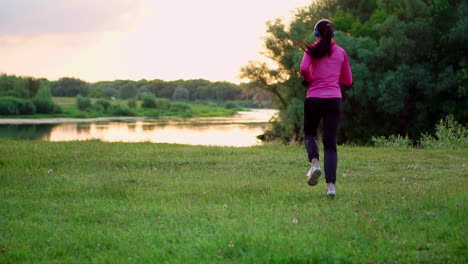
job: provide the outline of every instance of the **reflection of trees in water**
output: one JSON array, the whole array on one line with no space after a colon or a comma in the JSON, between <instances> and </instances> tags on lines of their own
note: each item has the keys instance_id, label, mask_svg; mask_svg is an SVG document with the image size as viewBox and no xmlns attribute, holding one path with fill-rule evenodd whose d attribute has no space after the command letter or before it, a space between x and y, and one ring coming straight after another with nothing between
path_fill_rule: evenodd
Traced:
<instances>
[{"instance_id":1,"label":"reflection of trees in water","mask_svg":"<svg viewBox=\"0 0 468 264\"><path fill-rule=\"evenodd\" d=\"M258 128L265 129L269 128L270 124L266 123L223 123L219 124L207 123L192 123L188 125L186 124L179 125L173 126L180 129L199 131L198 132L217 130L218 131L229 131L233 129L234 128L238 130L250 130Z\"/></svg>"},{"instance_id":2,"label":"reflection of trees in water","mask_svg":"<svg viewBox=\"0 0 468 264\"><path fill-rule=\"evenodd\" d=\"M127 126L129 131L134 132L136 131L136 124L128 124L128 126Z\"/></svg>"},{"instance_id":3,"label":"reflection of trees in water","mask_svg":"<svg viewBox=\"0 0 468 264\"><path fill-rule=\"evenodd\" d=\"M0 138L13 139L28 139L35 140L44 138L46 135L49 136L53 127L57 126L57 124L28 124L14 125L0 125Z\"/></svg>"},{"instance_id":4,"label":"reflection of trees in water","mask_svg":"<svg viewBox=\"0 0 468 264\"><path fill-rule=\"evenodd\" d=\"M144 124L146 125L142 125L142 129L145 131L149 131L153 130L156 126L157 125L152 125Z\"/></svg>"},{"instance_id":5,"label":"reflection of trees in water","mask_svg":"<svg viewBox=\"0 0 468 264\"><path fill-rule=\"evenodd\" d=\"M108 122L97 122L99 123L94 123L94 128L97 130L108 130L109 126L110 123Z\"/></svg>"},{"instance_id":6,"label":"reflection of trees in water","mask_svg":"<svg viewBox=\"0 0 468 264\"><path fill-rule=\"evenodd\" d=\"M77 128L77 133L80 134L82 133L89 134L91 129L91 124L89 123L77 123L76 130Z\"/></svg>"}]
</instances>

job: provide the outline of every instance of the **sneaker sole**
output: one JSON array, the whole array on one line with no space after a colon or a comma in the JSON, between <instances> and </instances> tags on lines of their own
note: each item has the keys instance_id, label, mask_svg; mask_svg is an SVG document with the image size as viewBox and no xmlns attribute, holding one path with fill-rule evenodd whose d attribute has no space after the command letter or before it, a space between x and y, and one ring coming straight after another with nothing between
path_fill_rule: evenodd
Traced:
<instances>
[{"instance_id":1,"label":"sneaker sole","mask_svg":"<svg viewBox=\"0 0 468 264\"><path fill-rule=\"evenodd\" d=\"M314 170L312 173L311 177L308 179L308 183L310 186L314 186L318 184L318 178L320 177L321 173L321 171L319 170Z\"/></svg>"}]
</instances>

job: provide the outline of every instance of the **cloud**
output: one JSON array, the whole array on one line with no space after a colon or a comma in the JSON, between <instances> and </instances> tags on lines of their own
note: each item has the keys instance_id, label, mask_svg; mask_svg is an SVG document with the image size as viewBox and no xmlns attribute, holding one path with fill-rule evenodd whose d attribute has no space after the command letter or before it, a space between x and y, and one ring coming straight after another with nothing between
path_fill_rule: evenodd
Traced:
<instances>
[{"instance_id":1,"label":"cloud","mask_svg":"<svg viewBox=\"0 0 468 264\"><path fill-rule=\"evenodd\" d=\"M73 1L67 0L2 0L0 11L0 35L32 35L39 34L85 32L114 31L123 31L130 27L137 21L144 10L146 0L77 0Z\"/></svg>"}]
</instances>

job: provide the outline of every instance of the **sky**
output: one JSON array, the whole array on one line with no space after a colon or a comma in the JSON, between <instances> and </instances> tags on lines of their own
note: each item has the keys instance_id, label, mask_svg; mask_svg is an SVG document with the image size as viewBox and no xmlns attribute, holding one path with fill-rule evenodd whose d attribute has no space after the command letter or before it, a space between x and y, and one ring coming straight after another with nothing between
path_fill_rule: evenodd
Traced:
<instances>
[{"instance_id":1,"label":"sky","mask_svg":"<svg viewBox=\"0 0 468 264\"><path fill-rule=\"evenodd\" d=\"M226 81L240 83L239 70L251 60L258 61L265 59L260 54L263 48L263 39L266 35L266 22L279 18L288 19L296 8L310 4L312 0L0 0L0 72L11 74L56 80L62 77L74 77L91 82L121 79L157 79L168 80L201 78L213 81Z\"/></svg>"}]
</instances>

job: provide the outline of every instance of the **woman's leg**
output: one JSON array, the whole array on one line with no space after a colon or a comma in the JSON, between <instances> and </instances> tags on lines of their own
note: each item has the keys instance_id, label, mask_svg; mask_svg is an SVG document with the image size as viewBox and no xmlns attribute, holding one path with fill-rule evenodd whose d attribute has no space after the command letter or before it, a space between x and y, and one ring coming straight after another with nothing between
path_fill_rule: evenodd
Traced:
<instances>
[{"instance_id":1,"label":"woman's leg","mask_svg":"<svg viewBox=\"0 0 468 264\"><path fill-rule=\"evenodd\" d=\"M337 145L336 141L337 135L341 112L341 98L331 98L327 100L326 107L323 114L323 131L324 159L325 175L327 183L336 183L336 176L338 155L337 154Z\"/></svg>"},{"instance_id":2,"label":"woman's leg","mask_svg":"<svg viewBox=\"0 0 468 264\"><path fill-rule=\"evenodd\" d=\"M317 129L319 124L322 117L322 112L320 108L320 102L315 98L306 98L304 105L304 121L305 147L308 155L309 161L314 163L314 164L318 163L319 157L319 150L317 142Z\"/></svg>"}]
</instances>

